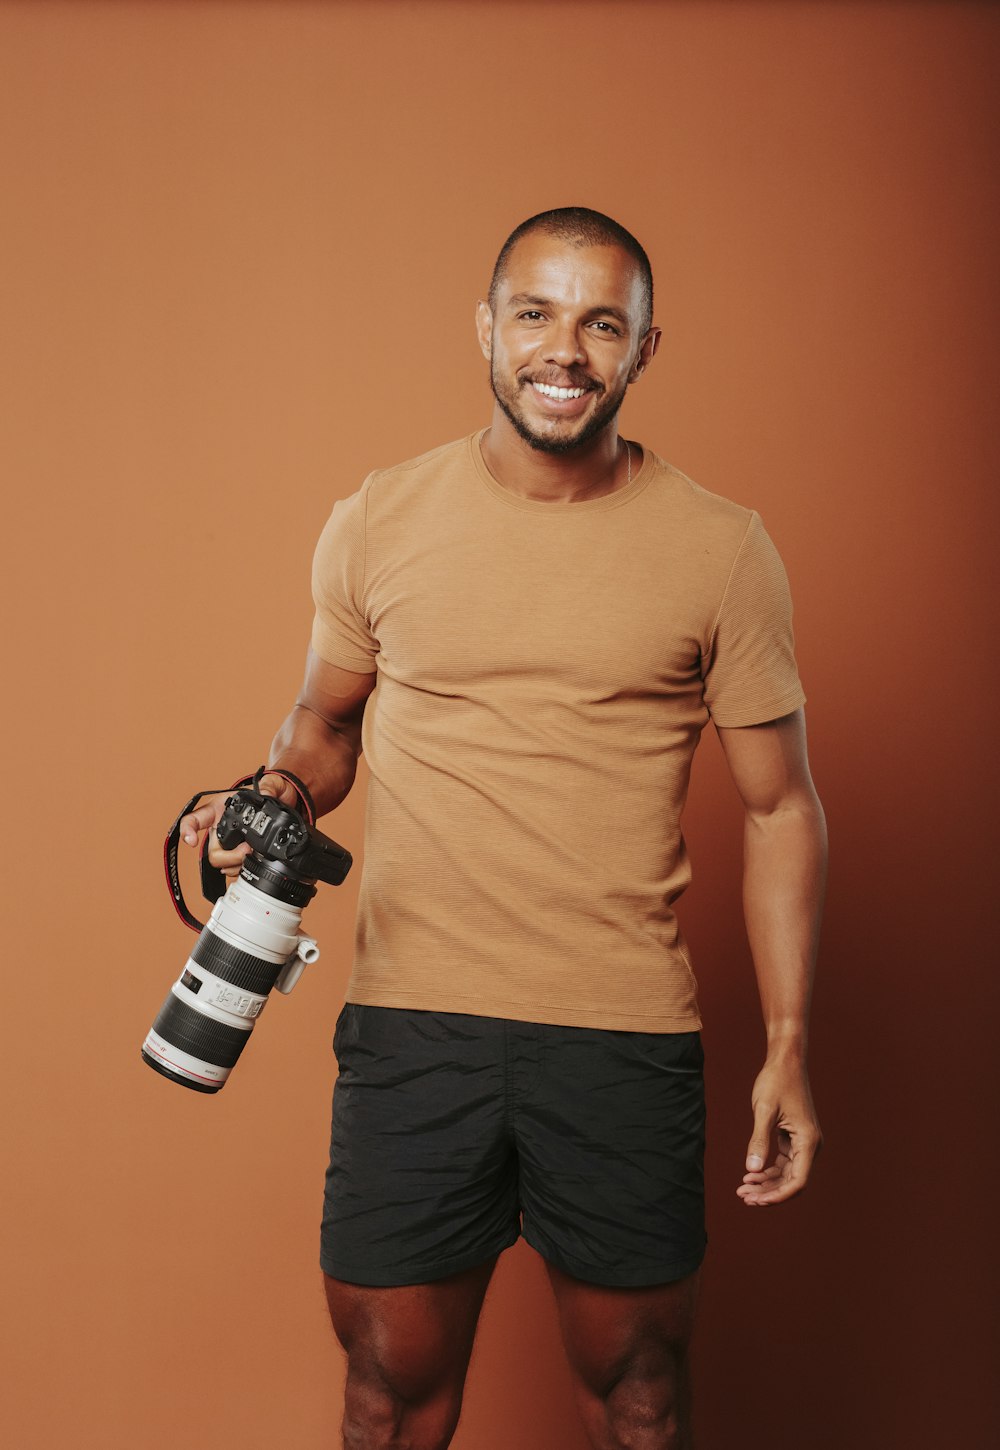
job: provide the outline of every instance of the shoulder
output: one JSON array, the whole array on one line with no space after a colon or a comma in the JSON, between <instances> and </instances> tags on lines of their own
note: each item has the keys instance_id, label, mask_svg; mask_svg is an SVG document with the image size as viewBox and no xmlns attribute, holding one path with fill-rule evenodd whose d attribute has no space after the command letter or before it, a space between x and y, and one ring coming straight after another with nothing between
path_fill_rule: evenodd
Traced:
<instances>
[{"instance_id":1,"label":"shoulder","mask_svg":"<svg viewBox=\"0 0 1000 1450\"><path fill-rule=\"evenodd\" d=\"M440 446L417 457L389 467L373 469L355 492L334 501L324 534L338 537L347 534L364 535L372 521L387 514L398 514L400 505L408 498L426 498L431 491L428 484L452 479L462 471L464 462L469 458L471 438L465 438Z\"/></svg>"},{"instance_id":2,"label":"shoulder","mask_svg":"<svg viewBox=\"0 0 1000 1450\"><path fill-rule=\"evenodd\" d=\"M679 469L656 454L652 454L654 473L650 486L664 497L669 496L674 505L685 510L694 516L728 521L745 529L754 515L753 510L718 494L708 491Z\"/></svg>"},{"instance_id":3,"label":"shoulder","mask_svg":"<svg viewBox=\"0 0 1000 1450\"><path fill-rule=\"evenodd\" d=\"M685 534L703 536L706 540L738 549L746 536L760 526L759 516L754 510L704 488L679 469L652 452L653 475L645 492L651 505L669 515L672 528L683 528Z\"/></svg>"},{"instance_id":4,"label":"shoulder","mask_svg":"<svg viewBox=\"0 0 1000 1450\"><path fill-rule=\"evenodd\" d=\"M388 504L395 508L409 496L419 495L465 471L470 465L470 436L438 446L416 457L386 468L374 470L367 478L360 492L370 509Z\"/></svg>"}]
</instances>

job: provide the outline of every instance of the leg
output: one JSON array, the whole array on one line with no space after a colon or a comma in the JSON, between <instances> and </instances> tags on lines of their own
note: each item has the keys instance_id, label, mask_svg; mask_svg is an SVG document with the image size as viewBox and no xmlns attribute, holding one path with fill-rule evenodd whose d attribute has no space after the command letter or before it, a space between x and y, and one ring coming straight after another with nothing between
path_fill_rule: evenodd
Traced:
<instances>
[{"instance_id":1,"label":"leg","mask_svg":"<svg viewBox=\"0 0 1000 1450\"><path fill-rule=\"evenodd\" d=\"M399 1287L377 1288L351 1284L324 1275L332 1325L346 1352L348 1364L343 1431L344 1450L444 1450L449 1445L459 1416L465 1379L479 1314L495 1260L435 1282Z\"/></svg>"},{"instance_id":2,"label":"leg","mask_svg":"<svg viewBox=\"0 0 1000 1450\"><path fill-rule=\"evenodd\" d=\"M478 1316L496 1257L518 1237L517 1164L505 1131L502 1025L486 1019L347 1004L338 1024L335 1046L339 1063L321 1239L321 1258L333 1327L348 1355L343 1444L350 1450L445 1450L456 1425Z\"/></svg>"},{"instance_id":3,"label":"leg","mask_svg":"<svg viewBox=\"0 0 1000 1450\"><path fill-rule=\"evenodd\" d=\"M688 1356L697 1292L697 1272L675 1282L640 1288L613 1288L583 1282L548 1264L578 1402L587 1433L595 1450L691 1450Z\"/></svg>"},{"instance_id":4,"label":"leg","mask_svg":"<svg viewBox=\"0 0 1000 1450\"><path fill-rule=\"evenodd\" d=\"M581 1413L594 1450L691 1450L687 1357L694 1316L698 1270L705 1248L703 1185L704 1109L701 1042L697 1033L654 1034L539 1027L538 1069L530 1091L523 1096L516 1121L524 1238L546 1259Z\"/></svg>"}]
</instances>

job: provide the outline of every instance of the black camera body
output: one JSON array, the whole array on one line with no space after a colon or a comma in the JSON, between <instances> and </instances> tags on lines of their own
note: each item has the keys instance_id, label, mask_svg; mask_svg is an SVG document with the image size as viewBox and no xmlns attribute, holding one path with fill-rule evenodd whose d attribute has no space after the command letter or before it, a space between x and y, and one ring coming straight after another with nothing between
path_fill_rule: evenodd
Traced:
<instances>
[{"instance_id":1,"label":"black camera body","mask_svg":"<svg viewBox=\"0 0 1000 1450\"><path fill-rule=\"evenodd\" d=\"M305 883L315 880L337 885L343 882L353 862L350 853L314 827L309 826L295 810L284 806L273 797L263 795L249 787L243 787L229 797L216 829L220 846L227 851L246 841L252 846L252 854L247 860L251 872L257 864L284 877L290 875Z\"/></svg>"}]
</instances>

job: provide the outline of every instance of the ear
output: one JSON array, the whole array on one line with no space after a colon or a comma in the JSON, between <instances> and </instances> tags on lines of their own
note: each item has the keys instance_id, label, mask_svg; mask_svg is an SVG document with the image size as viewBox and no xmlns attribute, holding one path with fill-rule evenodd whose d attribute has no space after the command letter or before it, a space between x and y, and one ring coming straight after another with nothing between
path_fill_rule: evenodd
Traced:
<instances>
[{"instance_id":1,"label":"ear","mask_svg":"<svg viewBox=\"0 0 1000 1450\"><path fill-rule=\"evenodd\" d=\"M661 329L653 327L646 334L641 343L638 354L629 375L629 383L637 381L657 352L661 336Z\"/></svg>"},{"instance_id":2,"label":"ear","mask_svg":"<svg viewBox=\"0 0 1000 1450\"><path fill-rule=\"evenodd\" d=\"M491 361L492 349L492 341L493 319L491 310L487 302L481 300L477 303L476 314L476 328L479 344L482 352L487 361Z\"/></svg>"}]
</instances>

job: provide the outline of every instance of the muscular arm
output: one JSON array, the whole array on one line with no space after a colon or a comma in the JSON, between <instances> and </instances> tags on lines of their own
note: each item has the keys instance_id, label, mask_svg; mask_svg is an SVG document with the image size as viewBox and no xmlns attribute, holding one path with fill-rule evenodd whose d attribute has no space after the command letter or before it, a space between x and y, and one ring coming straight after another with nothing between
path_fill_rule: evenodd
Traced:
<instances>
[{"instance_id":1,"label":"muscular arm","mask_svg":"<svg viewBox=\"0 0 1000 1450\"><path fill-rule=\"evenodd\" d=\"M718 729L725 755L745 809L744 862L744 911L767 1035L767 1057L753 1089L754 1130L739 1196L749 1205L780 1203L803 1189L821 1140L806 1069L808 1016L825 880L826 834L823 812L811 780L807 759L804 717L800 710L782 719L753 727ZM776 1132L778 1150L772 1155L771 1138Z\"/></svg>"},{"instance_id":2,"label":"muscular arm","mask_svg":"<svg viewBox=\"0 0 1000 1450\"><path fill-rule=\"evenodd\" d=\"M355 779L361 739L361 725L366 702L375 685L377 674L356 674L331 665L309 649L305 679L295 704L276 734L269 753L268 764L290 770L308 786L320 817L345 799ZM207 800L181 822L182 837L191 847L197 844L200 832L214 828L222 812L227 792ZM209 859L228 876L234 877L250 847L246 843L226 853L214 842L209 851ZM298 805L297 793L281 776L264 774L260 789L290 805Z\"/></svg>"},{"instance_id":3,"label":"muscular arm","mask_svg":"<svg viewBox=\"0 0 1000 1450\"><path fill-rule=\"evenodd\" d=\"M377 676L373 674L360 675L340 669L323 660L310 649L307 658L305 680L295 704L276 734L269 753L268 764L291 770L308 785L320 816L332 809L346 797L354 781L361 744L361 726L366 701L374 688Z\"/></svg>"}]
</instances>

